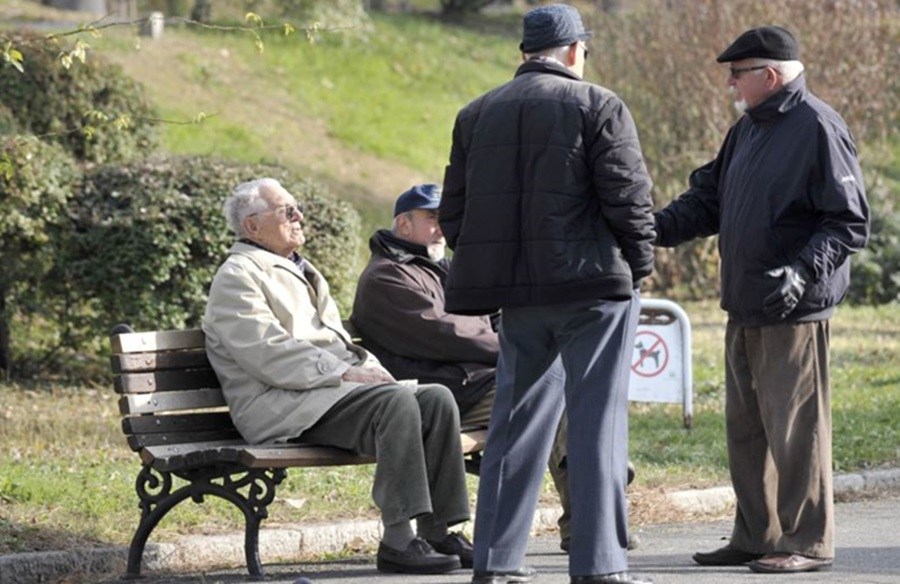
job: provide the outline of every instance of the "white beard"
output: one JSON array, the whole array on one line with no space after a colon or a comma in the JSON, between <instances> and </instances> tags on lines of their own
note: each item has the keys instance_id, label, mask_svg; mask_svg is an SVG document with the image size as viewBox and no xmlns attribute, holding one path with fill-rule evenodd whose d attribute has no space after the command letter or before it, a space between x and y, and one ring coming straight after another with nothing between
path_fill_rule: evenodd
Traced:
<instances>
[{"instance_id":1,"label":"white beard","mask_svg":"<svg viewBox=\"0 0 900 584\"><path fill-rule=\"evenodd\" d=\"M437 262L445 257L445 250L446 244L442 242L440 243L434 243L427 246L426 247L429 258L433 261Z\"/></svg>"},{"instance_id":2,"label":"white beard","mask_svg":"<svg viewBox=\"0 0 900 584\"><path fill-rule=\"evenodd\" d=\"M746 100L743 99L739 100L734 100L733 104L736 110L741 114L745 113L749 106L746 101ZM729 87L728 90L731 95L736 95L737 91L735 87Z\"/></svg>"}]
</instances>

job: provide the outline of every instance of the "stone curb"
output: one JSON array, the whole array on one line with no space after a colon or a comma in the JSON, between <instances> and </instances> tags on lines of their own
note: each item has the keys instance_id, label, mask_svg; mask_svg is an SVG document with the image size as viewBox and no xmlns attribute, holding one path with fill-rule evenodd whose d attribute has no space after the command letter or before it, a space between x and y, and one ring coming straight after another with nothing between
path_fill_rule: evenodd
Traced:
<instances>
[{"instance_id":1,"label":"stone curb","mask_svg":"<svg viewBox=\"0 0 900 584\"><path fill-rule=\"evenodd\" d=\"M18 584L34 582L49 582L78 575L125 573L127 558L126 545L67 551L21 553L0 556L0 584ZM260 554L267 563L296 561L311 555L341 551L354 542L362 546L373 547L380 537L380 522L372 520L261 529L259 542ZM146 572L189 572L242 564L244 560L243 533L214 536L187 536L170 543L148 544L144 557ZM726 511L734 505L734 493L731 487L715 487L710 489L678 491L666 494L667 499L680 510L696 514L719 513ZM900 491L900 468L865 471L834 476L835 496L873 491ZM555 527L559 509L547 507L537 509L532 527L532 533Z\"/></svg>"}]
</instances>

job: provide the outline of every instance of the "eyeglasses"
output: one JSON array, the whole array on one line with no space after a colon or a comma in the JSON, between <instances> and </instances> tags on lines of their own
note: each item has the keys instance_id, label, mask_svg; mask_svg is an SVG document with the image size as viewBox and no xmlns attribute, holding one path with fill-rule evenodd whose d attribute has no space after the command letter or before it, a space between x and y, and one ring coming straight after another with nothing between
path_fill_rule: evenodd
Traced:
<instances>
[{"instance_id":1,"label":"eyeglasses","mask_svg":"<svg viewBox=\"0 0 900 584\"><path fill-rule=\"evenodd\" d=\"M768 67L765 65L761 65L759 66L755 66L740 68L731 67L729 70L731 78L737 80L743 73L747 72L765 69Z\"/></svg>"},{"instance_id":2,"label":"eyeglasses","mask_svg":"<svg viewBox=\"0 0 900 584\"><path fill-rule=\"evenodd\" d=\"M583 52L583 57L586 61L590 52L589 49L585 43L580 43L581 48L582 46Z\"/></svg>"},{"instance_id":3,"label":"eyeglasses","mask_svg":"<svg viewBox=\"0 0 900 584\"><path fill-rule=\"evenodd\" d=\"M248 215L248 217L261 214L270 213L280 213L283 209L284 215L289 221L303 214L302 206L297 202L290 204L285 204L265 211L255 212Z\"/></svg>"}]
</instances>

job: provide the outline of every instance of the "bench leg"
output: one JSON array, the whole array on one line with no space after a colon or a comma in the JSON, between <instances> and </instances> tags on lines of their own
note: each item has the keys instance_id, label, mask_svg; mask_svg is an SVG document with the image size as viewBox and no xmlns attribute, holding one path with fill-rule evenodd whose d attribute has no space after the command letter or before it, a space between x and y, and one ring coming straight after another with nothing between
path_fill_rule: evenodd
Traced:
<instances>
[{"instance_id":1,"label":"bench leg","mask_svg":"<svg viewBox=\"0 0 900 584\"><path fill-rule=\"evenodd\" d=\"M283 469L250 469L230 467L213 467L177 473L179 477L189 482L172 492L173 472L157 471L144 464L136 479L136 488L142 511L139 525L132 539L129 550L126 579L139 579L144 549L151 533L167 513L185 499L189 498L201 504L205 495L217 496L232 503L243 512L245 519L245 556L248 573L256 579L262 579L264 575L258 552L259 529L261 521L267 517L267 506L274 500L276 486L284 480L286 473ZM239 491L247 487L247 495Z\"/></svg>"}]
</instances>

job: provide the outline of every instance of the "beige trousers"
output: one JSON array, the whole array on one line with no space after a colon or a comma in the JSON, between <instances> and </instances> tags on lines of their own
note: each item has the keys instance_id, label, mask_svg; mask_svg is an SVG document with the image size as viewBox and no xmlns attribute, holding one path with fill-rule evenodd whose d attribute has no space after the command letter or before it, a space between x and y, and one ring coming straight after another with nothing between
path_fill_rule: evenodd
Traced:
<instances>
[{"instance_id":1,"label":"beige trousers","mask_svg":"<svg viewBox=\"0 0 900 584\"><path fill-rule=\"evenodd\" d=\"M731 542L735 548L754 553L784 552L829 559L834 557L834 519L832 473L832 433L829 375L829 322L823 321L756 327L741 327L729 321L726 330L726 428L730 470L737 501L736 515Z\"/></svg>"}]
</instances>

